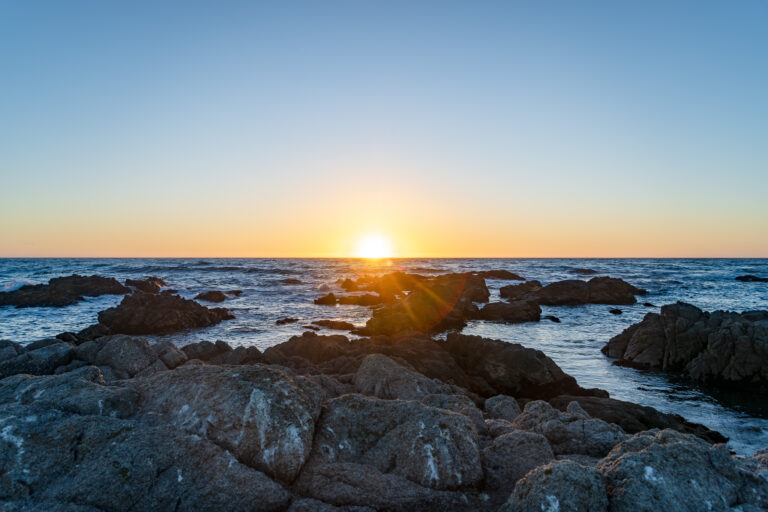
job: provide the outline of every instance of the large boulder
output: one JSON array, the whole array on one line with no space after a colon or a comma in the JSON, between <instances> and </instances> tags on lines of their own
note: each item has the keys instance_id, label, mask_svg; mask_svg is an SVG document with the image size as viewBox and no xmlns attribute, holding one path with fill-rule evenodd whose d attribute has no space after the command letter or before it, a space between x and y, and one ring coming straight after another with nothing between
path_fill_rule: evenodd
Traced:
<instances>
[{"instance_id":1,"label":"large boulder","mask_svg":"<svg viewBox=\"0 0 768 512\"><path fill-rule=\"evenodd\" d=\"M688 512L707 510L734 510L741 505L750 505L763 508L768 507L768 481L754 474L752 468L739 459L732 457L723 444L713 446L695 437L670 430L655 430L637 434L614 448L597 466L604 478L612 512L655 512L661 510L676 510Z\"/></svg>"},{"instance_id":2,"label":"large boulder","mask_svg":"<svg viewBox=\"0 0 768 512\"><path fill-rule=\"evenodd\" d=\"M617 444L628 437L621 428L598 419L591 418L576 402L570 403L567 412L558 411L546 402L537 400L527 403L522 413L514 420L513 425L517 428L542 434L549 442L556 455L571 454L579 454L600 457L604 456Z\"/></svg>"},{"instance_id":3,"label":"large boulder","mask_svg":"<svg viewBox=\"0 0 768 512\"><path fill-rule=\"evenodd\" d=\"M132 389L105 386L98 368L86 367L64 375L39 377L19 375L5 379L0 384L0 497L3 510L54 510L127 512L137 510L193 510L278 511L287 509L291 495L262 473L235 460L224 450L207 440L166 425L139 421L134 416L139 397Z\"/></svg>"},{"instance_id":4,"label":"large boulder","mask_svg":"<svg viewBox=\"0 0 768 512\"><path fill-rule=\"evenodd\" d=\"M75 275L53 278L47 284L27 285L13 291L0 293L0 306L11 305L18 307L60 307L70 305L83 300L83 296L97 296L109 294L123 294L130 293L130 289L122 285L115 278L107 278L95 275L88 276Z\"/></svg>"},{"instance_id":5,"label":"large boulder","mask_svg":"<svg viewBox=\"0 0 768 512\"><path fill-rule=\"evenodd\" d=\"M768 388L768 311L749 311L742 313L719 311L709 313L689 304L679 302L661 307L660 313L650 313L640 322L631 326L608 342L601 350L607 355L618 359L619 364L678 372L698 382L751 389Z\"/></svg>"},{"instance_id":6,"label":"large boulder","mask_svg":"<svg viewBox=\"0 0 768 512\"><path fill-rule=\"evenodd\" d=\"M559 281L545 286L536 292L536 299L539 304L546 305L610 304L620 305L625 304L634 304L636 300L635 295L642 295L647 293L643 290L635 287L621 279L608 277L595 277L588 281L572 280Z\"/></svg>"},{"instance_id":7,"label":"large boulder","mask_svg":"<svg viewBox=\"0 0 768 512\"><path fill-rule=\"evenodd\" d=\"M608 395L604 392L584 389L579 386L574 378L562 371L559 366L542 352L516 344L474 336L449 333L446 339L445 347L455 360L468 374L480 376L498 393L518 397L548 399L561 394L592 395Z\"/></svg>"},{"instance_id":8,"label":"large boulder","mask_svg":"<svg viewBox=\"0 0 768 512\"><path fill-rule=\"evenodd\" d=\"M158 356L146 339L133 337L125 335L114 335L98 339L101 347L96 354L93 363L99 366L107 365L132 377L150 366L158 360Z\"/></svg>"},{"instance_id":9,"label":"large boulder","mask_svg":"<svg viewBox=\"0 0 768 512\"><path fill-rule=\"evenodd\" d=\"M496 437L482 452L483 465L485 473L485 485L491 489L503 489L511 491L516 481L533 469L554 460L554 454L546 438L538 433L514 430Z\"/></svg>"},{"instance_id":10,"label":"large boulder","mask_svg":"<svg viewBox=\"0 0 768 512\"><path fill-rule=\"evenodd\" d=\"M380 473L396 475L423 487L440 490L447 490L476 485L484 478L479 453L478 434L472 421L463 415L424 405L416 401L382 400L354 395L344 395L329 402L320 420L312 453L313 465L346 464L363 464ZM310 474L301 476L305 479L311 478ZM309 465L308 473L314 473Z\"/></svg>"},{"instance_id":11,"label":"large boulder","mask_svg":"<svg viewBox=\"0 0 768 512\"><path fill-rule=\"evenodd\" d=\"M608 512L608 503L600 472L593 468L580 465L572 461L562 460L538 467L530 472L518 482L508 501L498 512ZM673 507L653 510L680 510Z\"/></svg>"},{"instance_id":12,"label":"large boulder","mask_svg":"<svg viewBox=\"0 0 768 512\"><path fill-rule=\"evenodd\" d=\"M520 407L514 397L503 395L497 395L486 400L484 406L488 416L492 419L498 419L512 422L520 415L521 411Z\"/></svg>"},{"instance_id":13,"label":"large boulder","mask_svg":"<svg viewBox=\"0 0 768 512\"><path fill-rule=\"evenodd\" d=\"M181 298L177 295L167 294L159 294L135 293L125 297L117 307L110 308L98 314L99 323L107 327L112 334L164 334L192 328L206 327L234 317L224 308L207 308L194 301Z\"/></svg>"},{"instance_id":14,"label":"large boulder","mask_svg":"<svg viewBox=\"0 0 768 512\"><path fill-rule=\"evenodd\" d=\"M130 381L130 387L141 393L140 415L188 433L203 437L232 453L239 461L284 482L291 482L296 476L309 455L323 397L322 390L303 377L293 377L282 371L258 365L233 367L232 366L183 366L173 370Z\"/></svg>"}]
</instances>

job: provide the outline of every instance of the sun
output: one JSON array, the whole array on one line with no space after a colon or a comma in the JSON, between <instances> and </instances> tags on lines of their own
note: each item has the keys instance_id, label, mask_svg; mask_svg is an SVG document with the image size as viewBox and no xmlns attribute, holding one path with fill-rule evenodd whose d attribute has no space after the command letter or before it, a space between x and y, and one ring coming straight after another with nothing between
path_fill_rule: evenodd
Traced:
<instances>
[{"instance_id":1,"label":"sun","mask_svg":"<svg viewBox=\"0 0 768 512\"><path fill-rule=\"evenodd\" d=\"M385 258L389 258L393 256L392 246L388 238L384 236L376 234L370 234L362 237L358 240L355 253L355 257L364 258L376 259Z\"/></svg>"}]
</instances>

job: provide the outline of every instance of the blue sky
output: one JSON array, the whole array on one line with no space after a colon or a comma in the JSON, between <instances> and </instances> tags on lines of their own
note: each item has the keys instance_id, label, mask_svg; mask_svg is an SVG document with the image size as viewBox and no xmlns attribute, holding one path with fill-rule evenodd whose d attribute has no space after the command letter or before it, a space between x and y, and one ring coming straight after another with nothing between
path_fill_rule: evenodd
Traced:
<instances>
[{"instance_id":1,"label":"blue sky","mask_svg":"<svg viewBox=\"0 0 768 512\"><path fill-rule=\"evenodd\" d=\"M401 255L489 256L768 256L768 3L761 1L713 2L20 2L0 0L0 255L162 255L343 256L358 237L374 231L390 237Z\"/></svg>"}]
</instances>

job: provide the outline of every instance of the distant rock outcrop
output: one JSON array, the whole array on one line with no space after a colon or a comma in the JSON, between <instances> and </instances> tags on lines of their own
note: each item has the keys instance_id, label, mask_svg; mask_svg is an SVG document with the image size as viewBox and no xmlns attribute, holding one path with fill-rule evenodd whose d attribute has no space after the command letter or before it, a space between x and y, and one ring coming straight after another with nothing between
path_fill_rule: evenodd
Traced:
<instances>
[{"instance_id":1,"label":"distant rock outcrop","mask_svg":"<svg viewBox=\"0 0 768 512\"><path fill-rule=\"evenodd\" d=\"M570 305L593 304L627 305L636 303L636 295L643 295L647 292L634 286L621 279L608 277L595 277L588 281L576 280L566 280L556 282L543 286L537 281L530 281L515 285L506 286L500 289L501 296L510 300L530 300L542 305Z\"/></svg>"},{"instance_id":2,"label":"distant rock outcrop","mask_svg":"<svg viewBox=\"0 0 768 512\"><path fill-rule=\"evenodd\" d=\"M467 274L447 274L426 280L418 280L415 288L406 296L394 303L375 310L364 328L358 330L358 334L367 335L384 334L389 335L405 331L434 332L466 326L467 319L477 315L477 307L472 302L487 302L490 294L483 278Z\"/></svg>"},{"instance_id":3,"label":"distant rock outcrop","mask_svg":"<svg viewBox=\"0 0 768 512\"><path fill-rule=\"evenodd\" d=\"M660 313L648 313L641 322L631 326L608 342L602 350L607 356L618 359L617 364L679 372L698 382L728 386L736 386L748 389L768 388L768 311L749 311L742 313L719 311L710 313L688 304L680 302L661 307Z\"/></svg>"},{"instance_id":4,"label":"distant rock outcrop","mask_svg":"<svg viewBox=\"0 0 768 512\"><path fill-rule=\"evenodd\" d=\"M95 275L89 276L75 275L53 278L47 284L27 285L13 291L0 293L0 306L12 305L20 308L25 307L61 307L70 305L80 301L86 296L96 296L113 294L118 295L130 293L130 289L124 286L114 278L107 278Z\"/></svg>"},{"instance_id":5,"label":"distant rock outcrop","mask_svg":"<svg viewBox=\"0 0 768 512\"><path fill-rule=\"evenodd\" d=\"M168 284L162 279L158 277L147 277L147 278L138 280L132 279L126 279L125 285L134 288L145 293L150 293L155 294L159 293L161 288Z\"/></svg>"},{"instance_id":6,"label":"distant rock outcrop","mask_svg":"<svg viewBox=\"0 0 768 512\"><path fill-rule=\"evenodd\" d=\"M744 282L768 282L768 278L760 277L753 275L742 275L744 276L739 276L735 278L736 280Z\"/></svg>"},{"instance_id":7,"label":"distant rock outcrop","mask_svg":"<svg viewBox=\"0 0 768 512\"><path fill-rule=\"evenodd\" d=\"M206 327L234 317L224 308L207 308L194 301L181 298L177 295L136 293L125 297L119 305L98 313L99 322L108 329L110 333L135 334L163 334L193 328Z\"/></svg>"}]
</instances>

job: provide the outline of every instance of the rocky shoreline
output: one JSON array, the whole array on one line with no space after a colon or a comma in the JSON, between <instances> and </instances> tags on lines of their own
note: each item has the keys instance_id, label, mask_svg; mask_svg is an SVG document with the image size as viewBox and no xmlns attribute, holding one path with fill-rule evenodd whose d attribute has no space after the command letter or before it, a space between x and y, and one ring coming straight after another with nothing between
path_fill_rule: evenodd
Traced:
<instances>
[{"instance_id":1,"label":"rocky shoreline","mask_svg":"<svg viewBox=\"0 0 768 512\"><path fill-rule=\"evenodd\" d=\"M432 278L386 277L347 284L348 291L380 296L361 339L308 332L265 350L229 346L225 341L193 343L179 347L167 341L151 344L136 334L177 331L222 321L230 314L224 309L206 307L161 290L135 291L118 306L99 314L100 323L78 333L65 333L24 346L0 340L0 510L123 511L143 510L386 511L426 510L533 511L727 510L752 511L768 509L768 451L746 458L728 453L723 435L677 416L609 397L607 391L583 388L542 352L516 344L457 333L456 329L494 303L477 306L490 300L482 276L471 273ZM690 324L710 326L712 316L699 311ZM660 315L680 326L673 309L665 305ZM584 285L568 284L561 297L573 297ZM501 304L537 305L539 299L530 297ZM616 349L632 334L623 333L608 344ZM741 321L761 324L763 317L745 313ZM350 328L330 321L318 323L327 328ZM684 340L691 327L676 330ZM610 301L627 295L611 291ZM447 329L445 340L433 335ZM628 290L621 281L614 289ZM626 331L648 330L634 326Z\"/></svg>"}]
</instances>

